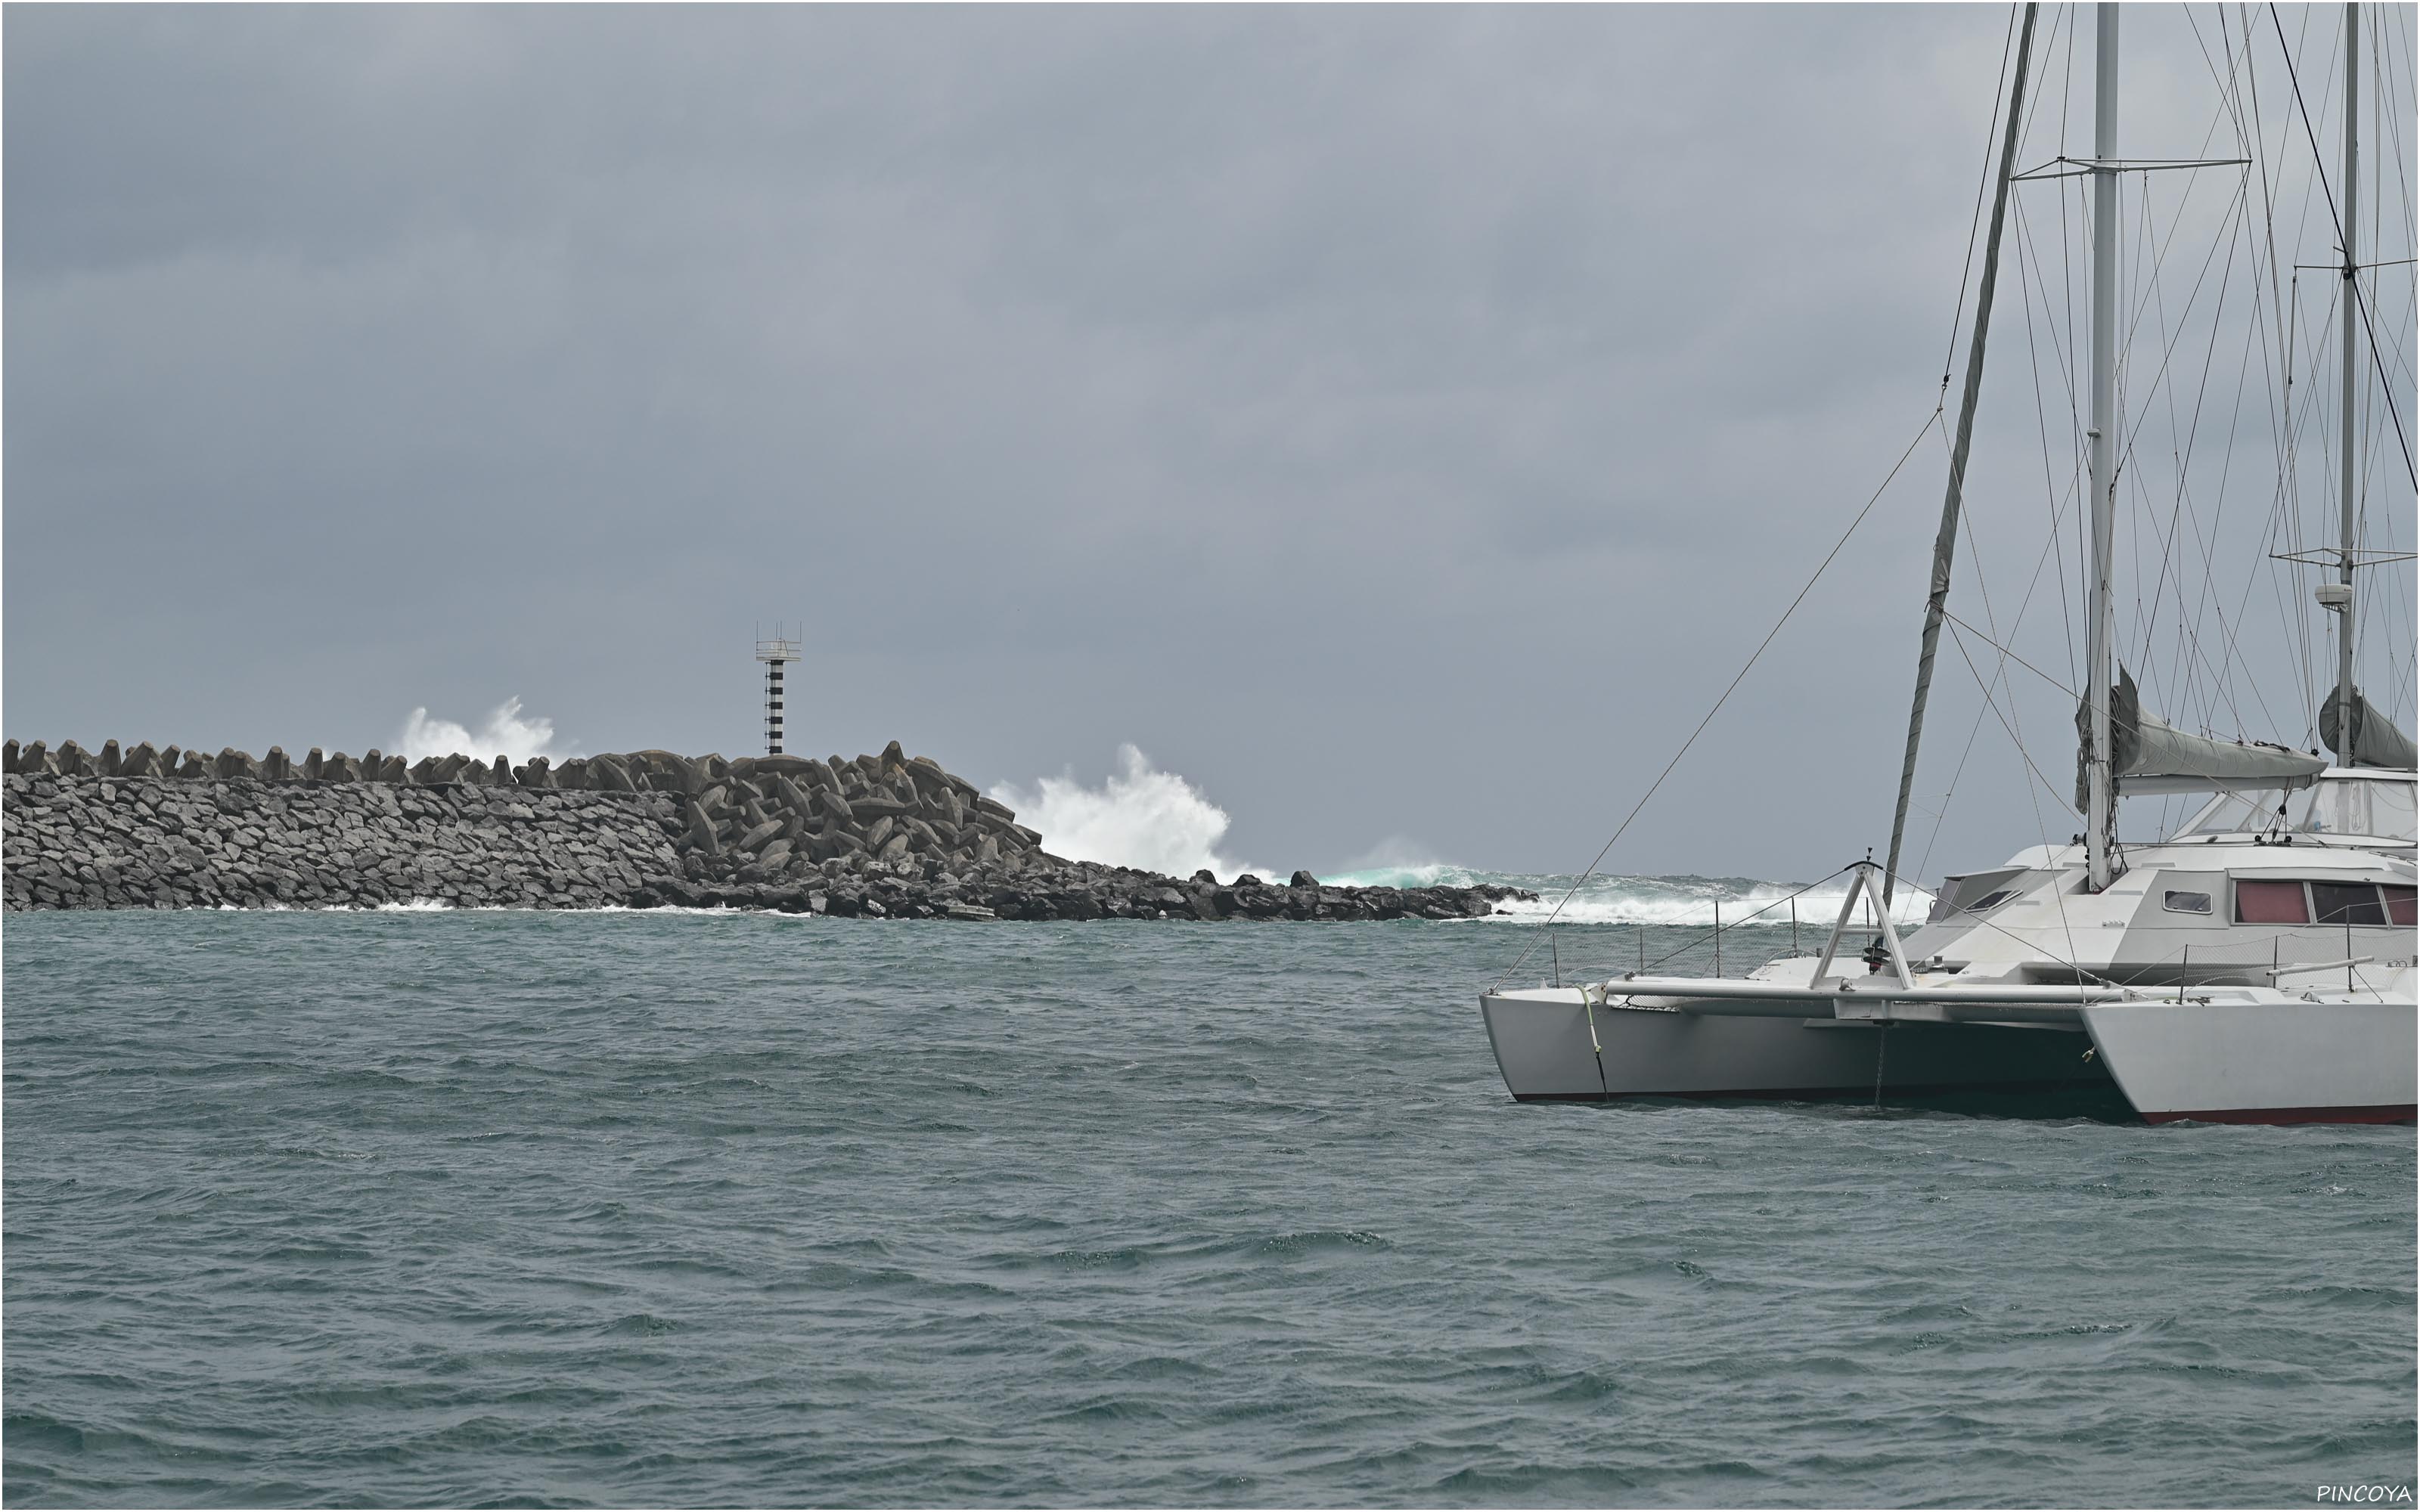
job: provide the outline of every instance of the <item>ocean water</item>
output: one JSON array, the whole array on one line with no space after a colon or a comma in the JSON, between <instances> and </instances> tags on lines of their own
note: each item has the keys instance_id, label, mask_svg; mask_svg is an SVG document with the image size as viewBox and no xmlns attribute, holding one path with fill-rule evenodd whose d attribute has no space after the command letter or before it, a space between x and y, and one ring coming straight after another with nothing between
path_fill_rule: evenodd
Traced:
<instances>
[{"instance_id":1,"label":"ocean water","mask_svg":"<svg viewBox=\"0 0 2420 1512\"><path fill-rule=\"evenodd\" d=\"M2140 1127L2106 1108L1872 1110L1811 1104L1515 1106L1503 1093L1474 995L1543 932L1511 920L1362 925L881 924L747 916L403 912L17 916L6 923L5 1424L0 1489L10 1504L2310 1504L2319 1484L2414 1482L2414 1134L2407 1128ZM1672 924L1560 929L1524 977L1672 950L1701 965L1701 935Z\"/></svg>"}]
</instances>

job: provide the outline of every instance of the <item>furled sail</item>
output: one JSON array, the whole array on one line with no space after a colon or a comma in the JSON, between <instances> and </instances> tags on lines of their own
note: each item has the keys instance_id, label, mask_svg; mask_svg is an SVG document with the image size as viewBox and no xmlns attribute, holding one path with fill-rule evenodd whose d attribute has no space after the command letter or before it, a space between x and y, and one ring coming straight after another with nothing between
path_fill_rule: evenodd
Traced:
<instances>
[{"instance_id":1,"label":"furled sail","mask_svg":"<svg viewBox=\"0 0 2420 1512\"><path fill-rule=\"evenodd\" d=\"M2110 703L2112 762L2121 795L2219 791L2294 790L2310 785L2328 764L2325 759L2268 743L2229 741L2185 733L2141 710L2138 693L2130 673L2121 666ZM2080 743L2077 765L2077 809L2086 808L2090 718L2089 702L2080 702L2077 717Z\"/></svg>"},{"instance_id":2,"label":"furled sail","mask_svg":"<svg viewBox=\"0 0 2420 1512\"><path fill-rule=\"evenodd\" d=\"M2332 690L2319 710L2319 728L2322 738L2343 764L2412 770L2416 765L2414 738L2398 728L2354 688L2352 694L2351 740L2339 740L2341 690Z\"/></svg>"}]
</instances>

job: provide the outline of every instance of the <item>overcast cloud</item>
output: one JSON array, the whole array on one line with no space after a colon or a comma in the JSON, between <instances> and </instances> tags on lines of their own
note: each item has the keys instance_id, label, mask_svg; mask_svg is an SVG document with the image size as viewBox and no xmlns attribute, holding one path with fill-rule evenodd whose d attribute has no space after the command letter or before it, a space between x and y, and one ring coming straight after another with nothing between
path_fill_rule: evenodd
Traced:
<instances>
[{"instance_id":1,"label":"overcast cloud","mask_svg":"<svg viewBox=\"0 0 2420 1512\"><path fill-rule=\"evenodd\" d=\"M567 748L755 749L754 624L802 620L809 649L790 699L791 748L853 754L895 738L984 785L1110 774L1129 741L1232 814L1227 848L1280 866L1332 867L1391 840L1476 866L1573 871L1595 851L1912 437L1936 398L2009 15L2003 8L18 8L6 11L6 717L13 737L393 749L414 709L475 729L509 697ZM1621 871L1812 876L1885 841L1942 467L1937 442L1917 459L1611 866ZM2196 151L2215 97L2187 28L2143 24L2130 121ZM2038 836L2013 753L1980 757L1933 865L1985 866ZM2041 455L2026 377L2010 378L1977 455L2027 500L2016 587L2040 547ZM1946 771L1980 704L1946 704ZM2071 758L2053 709L2036 758L2058 774Z\"/></svg>"}]
</instances>

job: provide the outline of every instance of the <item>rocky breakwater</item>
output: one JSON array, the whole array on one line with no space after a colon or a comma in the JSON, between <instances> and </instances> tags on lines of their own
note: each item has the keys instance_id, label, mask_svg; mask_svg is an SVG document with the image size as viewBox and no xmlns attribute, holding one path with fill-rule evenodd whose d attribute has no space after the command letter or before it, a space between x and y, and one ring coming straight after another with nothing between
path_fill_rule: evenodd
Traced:
<instances>
[{"instance_id":1,"label":"rocky breakwater","mask_svg":"<svg viewBox=\"0 0 2420 1512\"><path fill-rule=\"evenodd\" d=\"M878 757L690 758L659 749L551 763L342 755L190 751L7 743L1 747L6 907L361 906L428 901L470 907L721 906L877 918L1385 919L1481 917L1515 892L1498 887L1363 888L1323 887L1303 872L1280 887L1246 875L1223 886L1205 872L1186 880L1052 856L1005 806L894 742Z\"/></svg>"}]
</instances>

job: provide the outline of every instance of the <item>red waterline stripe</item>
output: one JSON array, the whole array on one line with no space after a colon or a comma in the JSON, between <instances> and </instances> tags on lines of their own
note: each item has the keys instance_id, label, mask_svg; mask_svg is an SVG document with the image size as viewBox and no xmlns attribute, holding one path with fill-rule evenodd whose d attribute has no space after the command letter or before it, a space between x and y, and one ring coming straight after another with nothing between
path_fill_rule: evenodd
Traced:
<instances>
[{"instance_id":1,"label":"red waterline stripe","mask_svg":"<svg viewBox=\"0 0 2420 1512\"><path fill-rule=\"evenodd\" d=\"M1656 1099L1679 1101L1809 1101L1866 1100L1873 1096L1871 1087L1815 1087L1682 1091L1633 1091L1608 1095L1599 1093L1512 1094L1515 1103L1597 1103ZM1967 1081L1916 1084L1886 1084L1883 1089L1885 1100L1897 1096L1930 1096L1962 1093L2016 1094L2105 1088L2112 1085L2105 1073L2067 1078L1980 1083Z\"/></svg>"},{"instance_id":2,"label":"red waterline stripe","mask_svg":"<svg viewBox=\"0 0 2420 1512\"><path fill-rule=\"evenodd\" d=\"M2161 1124L2178 1121L2277 1125L2319 1123L2398 1124L2415 1122L2415 1104L2393 1104L2252 1109L2231 1109L2143 1113L2146 1122Z\"/></svg>"}]
</instances>

